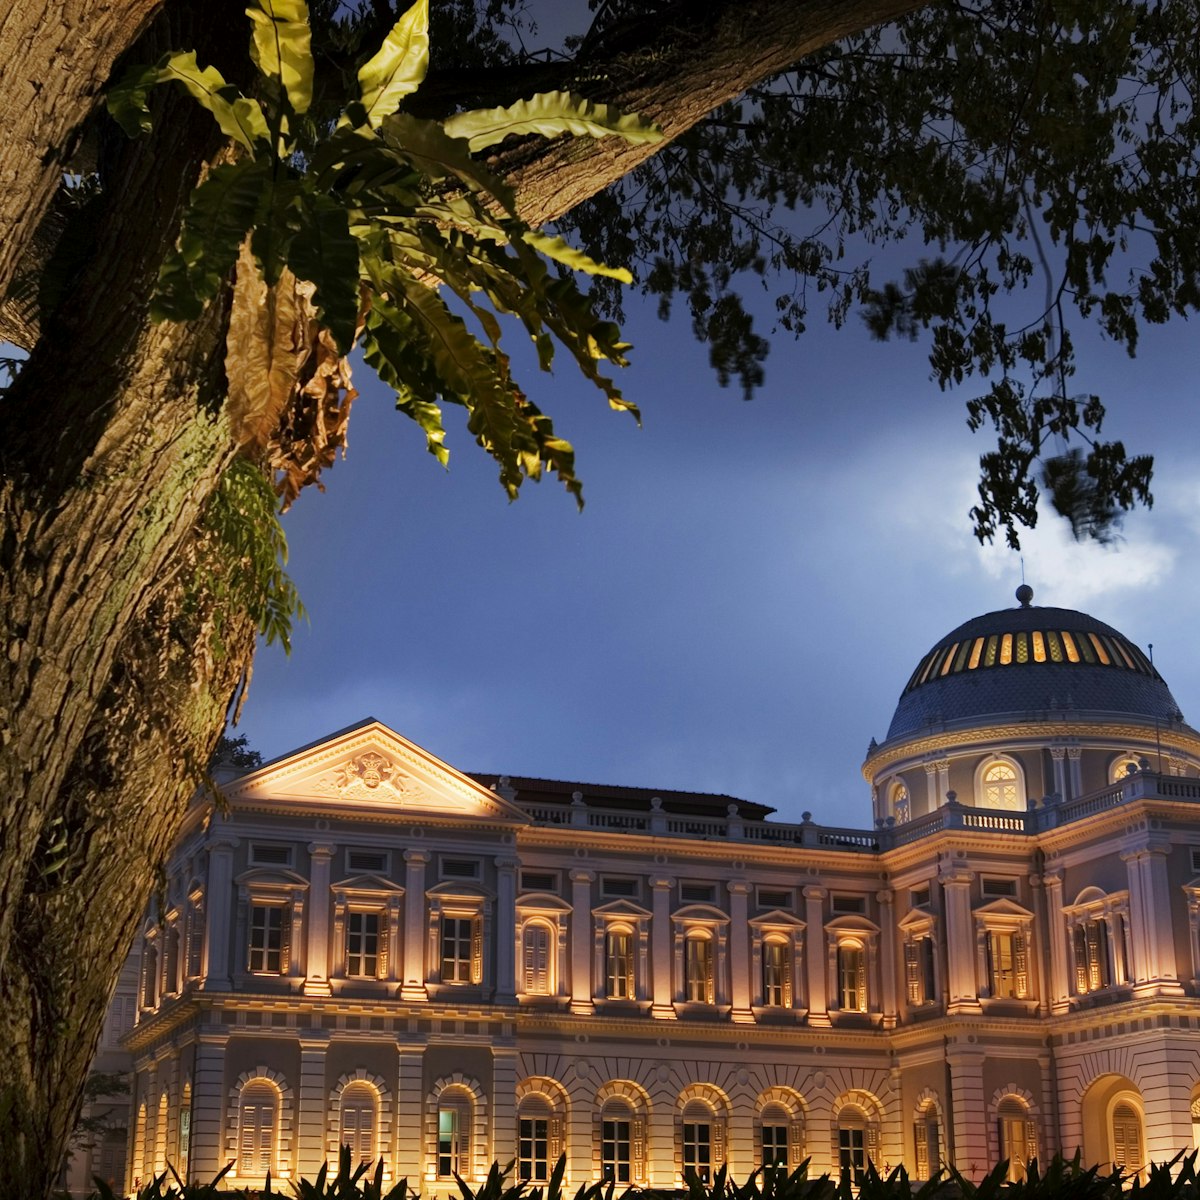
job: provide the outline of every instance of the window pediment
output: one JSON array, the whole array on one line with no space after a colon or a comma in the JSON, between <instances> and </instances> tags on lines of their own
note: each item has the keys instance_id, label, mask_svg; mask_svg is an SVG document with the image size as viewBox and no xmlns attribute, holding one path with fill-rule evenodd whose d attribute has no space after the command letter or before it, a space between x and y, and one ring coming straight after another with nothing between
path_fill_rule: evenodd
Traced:
<instances>
[{"instance_id":1,"label":"window pediment","mask_svg":"<svg viewBox=\"0 0 1200 1200\"><path fill-rule=\"evenodd\" d=\"M638 921L651 919L653 914L648 910L627 900L616 900L591 910L594 917L607 920L622 919Z\"/></svg>"},{"instance_id":2,"label":"window pediment","mask_svg":"<svg viewBox=\"0 0 1200 1200\"><path fill-rule=\"evenodd\" d=\"M440 883L427 890L426 894L430 901L463 901L475 904L481 904L494 898L493 893L475 884L454 881Z\"/></svg>"},{"instance_id":3,"label":"window pediment","mask_svg":"<svg viewBox=\"0 0 1200 1200\"><path fill-rule=\"evenodd\" d=\"M676 910L672 913L672 919L676 921L712 924L727 924L731 921L729 915L711 905L701 904L690 904Z\"/></svg>"},{"instance_id":4,"label":"window pediment","mask_svg":"<svg viewBox=\"0 0 1200 1200\"><path fill-rule=\"evenodd\" d=\"M855 934L870 935L879 935L880 927L863 916L854 914L836 917L825 924L825 931L832 935L851 935Z\"/></svg>"},{"instance_id":5,"label":"window pediment","mask_svg":"<svg viewBox=\"0 0 1200 1200\"><path fill-rule=\"evenodd\" d=\"M372 874L360 874L335 883L331 885L331 890L361 893L371 893L385 895L402 895L404 891L403 887L391 881Z\"/></svg>"},{"instance_id":6,"label":"window pediment","mask_svg":"<svg viewBox=\"0 0 1200 1200\"><path fill-rule=\"evenodd\" d=\"M234 882L243 888L260 889L279 889L291 891L297 889L307 889L310 883L307 879L293 871L282 869L254 868L236 877Z\"/></svg>"},{"instance_id":7,"label":"window pediment","mask_svg":"<svg viewBox=\"0 0 1200 1200\"><path fill-rule=\"evenodd\" d=\"M897 927L906 934L911 935L932 933L938 924L936 915L920 908L911 910L897 922Z\"/></svg>"},{"instance_id":8,"label":"window pediment","mask_svg":"<svg viewBox=\"0 0 1200 1200\"><path fill-rule=\"evenodd\" d=\"M985 924L999 926L1015 926L1028 924L1034 920L1034 913L1010 899L1002 898L977 907L972 911L975 918Z\"/></svg>"},{"instance_id":9,"label":"window pediment","mask_svg":"<svg viewBox=\"0 0 1200 1200\"><path fill-rule=\"evenodd\" d=\"M539 912L549 914L569 914L572 910L572 906L560 897L549 893L528 893L522 895L516 902L516 908L518 912L533 914Z\"/></svg>"},{"instance_id":10,"label":"window pediment","mask_svg":"<svg viewBox=\"0 0 1200 1200\"><path fill-rule=\"evenodd\" d=\"M750 919L749 923L751 927L761 930L772 929L785 929L797 932L803 931L806 923L791 913L780 910L775 910Z\"/></svg>"}]
</instances>

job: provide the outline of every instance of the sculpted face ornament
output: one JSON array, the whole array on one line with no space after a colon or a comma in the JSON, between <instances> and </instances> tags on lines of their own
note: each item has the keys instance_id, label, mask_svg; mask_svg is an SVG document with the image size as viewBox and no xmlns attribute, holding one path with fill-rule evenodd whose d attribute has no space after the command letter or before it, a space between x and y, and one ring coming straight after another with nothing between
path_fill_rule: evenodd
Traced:
<instances>
[{"instance_id":1,"label":"sculpted face ornament","mask_svg":"<svg viewBox=\"0 0 1200 1200\"><path fill-rule=\"evenodd\" d=\"M388 761L381 756L374 754L366 754L348 764L348 774L352 779L357 778L366 788L373 790L389 780L394 773L394 769Z\"/></svg>"}]
</instances>

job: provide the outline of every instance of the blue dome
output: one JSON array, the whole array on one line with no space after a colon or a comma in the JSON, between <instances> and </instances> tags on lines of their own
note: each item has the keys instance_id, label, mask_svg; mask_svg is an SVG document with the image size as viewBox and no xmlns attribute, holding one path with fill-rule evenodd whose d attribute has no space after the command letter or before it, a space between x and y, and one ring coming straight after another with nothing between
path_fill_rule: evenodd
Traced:
<instances>
[{"instance_id":1,"label":"blue dome","mask_svg":"<svg viewBox=\"0 0 1200 1200\"><path fill-rule=\"evenodd\" d=\"M977 616L944 636L919 662L901 696L888 732L887 740L913 735L930 725L984 723L1002 718L1025 720L1084 713L1174 723L1183 720L1176 701L1145 653L1118 631L1084 613L1063 608L1023 606Z\"/></svg>"}]
</instances>

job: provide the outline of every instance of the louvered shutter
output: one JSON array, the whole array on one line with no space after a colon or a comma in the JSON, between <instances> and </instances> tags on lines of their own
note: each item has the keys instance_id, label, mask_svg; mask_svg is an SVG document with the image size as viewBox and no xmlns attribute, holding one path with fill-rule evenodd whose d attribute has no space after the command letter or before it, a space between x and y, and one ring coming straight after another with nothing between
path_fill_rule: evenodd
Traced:
<instances>
[{"instance_id":1,"label":"louvered shutter","mask_svg":"<svg viewBox=\"0 0 1200 1200\"><path fill-rule=\"evenodd\" d=\"M471 923L471 983L476 984L482 983L483 977L483 944L482 921L478 918L474 918Z\"/></svg>"},{"instance_id":2,"label":"louvered shutter","mask_svg":"<svg viewBox=\"0 0 1200 1200\"><path fill-rule=\"evenodd\" d=\"M290 906L285 906L281 911L281 937L280 974L285 976L289 973L291 965L292 921L292 911Z\"/></svg>"},{"instance_id":3,"label":"louvered shutter","mask_svg":"<svg viewBox=\"0 0 1200 1200\"><path fill-rule=\"evenodd\" d=\"M994 943L995 933L989 932L984 936L984 950L986 981L989 996L995 996L997 991L996 964L997 957Z\"/></svg>"},{"instance_id":4,"label":"louvered shutter","mask_svg":"<svg viewBox=\"0 0 1200 1200\"><path fill-rule=\"evenodd\" d=\"M1089 990L1086 935L1082 926L1076 925L1073 937L1075 959L1076 989L1078 994L1086 994Z\"/></svg>"},{"instance_id":5,"label":"louvered shutter","mask_svg":"<svg viewBox=\"0 0 1200 1200\"><path fill-rule=\"evenodd\" d=\"M644 1117L633 1117L630 1123L631 1151L631 1173L633 1182L640 1184L645 1182L645 1175L646 1123Z\"/></svg>"},{"instance_id":6,"label":"louvered shutter","mask_svg":"<svg viewBox=\"0 0 1200 1200\"><path fill-rule=\"evenodd\" d=\"M714 942L711 940L706 943L706 953L704 961L705 967L705 995L706 1003L711 1004L715 1003L715 961Z\"/></svg>"},{"instance_id":7,"label":"louvered shutter","mask_svg":"<svg viewBox=\"0 0 1200 1200\"><path fill-rule=\"evenodd\" d=\"M928 1137L928 1125L923 1119L919 1119L914 1125L914 1138L916 1154L916 1174L918 1179L927 1180L930 1176L930 1167Z\"/></svg>"},{"instance_id":8,"label":"louvered shutter","mask_svg":"<svg viewBox=\"0 0 1200 1200\"><path fill-rule=\"evenodd\" d=\"M724 1164L726 1157L726 1123L724 1119L718 1116L712 1120L713 1159L712 1166L714 1171L718 1169Z\"/></svg>"},{"instance_id":9,"label":"louvered shutter","mask_svg":"<svg viewBox=\"0 0 1200 1200\"><path fill-rule=\"evenodd\" d=\"M804 1126L803 1121L797 1119L789 1122L788 1129L788 1164L789 1170L794 1170L800 1165L804 1158Z\"/></svg>"},{"instance_id":10,"label":"louvered shutter","mask_svg":"<svg viewBox=\"0 0 1200 1200\"><path fill-rule=\"evenodd\" d=\"M857 959L857 982L859 1002L859 1011L868 1012L870 1005L867 992L866 963L866 950L859 949Z\"/></svg>"},{"instance_id":11,"label":"louvered shutter","mask_svg":"<svg viewBox=\"0 0 1200 1200\"><path fill-rule=\"evenodd\" d=\"M378 925L379 931L377 949L377 970L376 974L378 979L387 979L389 975L390 921L389 913L383 909L378 915Z\"/></svg>"},{"instance_id":12,"label":"louvered shutter","mask_svg":"<svg viewBox=\"0 0 1200 1200\"><path fill-rule=\"evenodd\" d=\"M1027 1164L1038 1157L1036 1126L1035 1122L1031 1119L1025 1120L1025 1160Z\"/></svg>"},{"instance_id":13,"label":"louvered shutter","mask_svg":"<svg viewBox=\"0 0 1200 1200\"><path fill-rule=\"evenodd\" d=\"M789 1008L793 1007L793 976L794 970L792 946L785 946L782 951L782 984L783 1006Z\"/></svg>"},{"instance_id":14,"label":"louvered shutter","mask_svg":"<svg viewBox=\"0 0 1200 1200\"><path fill-rule=\"evenodd\" d=\"M1104 986L1101 961L1102 951L1100 941L1101 925L1096 921L1089 921L1086 926L1086 944L1089 990L1098 990Z\"/></svg>"},{"instance_id":15,"label":"louvered shutter","mask_svg":"<svg viewBox=\"0 0 1200 1200\"><path fill-rule=\"evenodd\" d=\"M868 1160L872 1163L877 1164L881 1162L879 1151L880 1132L877 1123L870 1122L866 1130L866 1148Z\"/></svg>"},{"instance_id":16,"label":"louvered shutter","mask_svg":"<svg viewBox=\"0 0 1200 1200\"><path fill-rule=\"evenodd\" d=\"M548 1157L550 1161L549 1165L553 1167L563 1152L563 1123L561 1117L555 1116L548 1119Z\"/></svg>"},{"instance_id":17,"label":"louvered shutter","mask_svg":"<svg viewBox=\"0 0 1200 1200\"><path fill-rule=\"evenodd\" d=\"M904 946L904 955L907 997L910 1005L920 1005L924 1000L920 970L919 945L916 941L905 941Z\"/></svg>"},{"instance_id":18,"label":"louvered shutter","mask_svg":"<svg viewBox=\"0 0 1200 1200\"><path fill-rule=\"evenodd\" d=\"M1015 993L1018 998L1025 998L1028 994L1028 942L1027 935L1023 932L1018 932L1013 934L1013 946Z\"/></svg>"}]
</instances>

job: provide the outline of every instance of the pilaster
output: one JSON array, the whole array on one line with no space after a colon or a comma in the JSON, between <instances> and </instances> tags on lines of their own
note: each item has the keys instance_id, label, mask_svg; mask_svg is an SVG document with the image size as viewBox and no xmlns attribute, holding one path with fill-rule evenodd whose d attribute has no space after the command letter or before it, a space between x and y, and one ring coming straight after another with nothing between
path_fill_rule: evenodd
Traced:
<instances>
[{"instance_id":1,"label":"pilaster","mask_svg":"<svg viewBox=\"0 0 1200 1200\"><path fill-rule=\"evenodd\" d=\"M402 999L412 1001L426 1000L424 951L425 941L426 906L425 869L431 856L425 850L408 850L403 853L406 866L405 887L405 918L404 967L400 993Z\"/></svg>"},{"instance_id":2,"label":"pilaster","mask_svg":"<svg viewBox=\"0 0 1200 1200\"><path fill-rule=\"evenodd\" d=\"M331 948L329 944L330 921L329 917L331 860L335 849L330 844L311 843L308 847L310 859L309 916L307 931L306 975L303 990L306 995L328 996L332 994L329 979Z\"/></svg>"},{"instance_id":3,"label":"pilaster","mask_svg":"<svg viewBox=\"0 0 1200 1200\"><path fill-rule=\"evenodd\" d=\"M742 879L727 883L730 900L730 914L731 918L729 941L731 1020L736 1023L753 1023L754 1017L751 1008L752 989L750 975L750 935L748 919L748 897L751 889L749 883Z\"/></svg>"},{"instance_id":4,"label":"pilaster","mask_svg":"<svg viewBox=\"0 0 1200 1200\"><path fill-rule=\"evenodd\" d=\"M496 859L497 878L496 931L494 941L496 960L496 984L495 1003L509 1005L516 1003L516 912L515 908L517 859L510 856ZM496 1155L501 1162L507 1162L512 1155L506 1156Z\"/></svg>"},{"instance_id":5,"label":"pilaster","mask_svg":"<svg viewBox=\"0 0 1200 1200\"><path fill-rule=\"evenodd\" d=\"M239 842L235 836L222 833L215 836L209 843L208 883L206 900L207 924L207 935L204 940L204 967L202 985L205 990L227 991L232 989L230 958L230 935L233 916L233 853Z\"/></svg>"},{"instance_id":6,"label":"pilaster","mask_svg":"<svg viewBox=\"0 0 1200 1200\"><path fill-rule=\"evenodd\" d=\"M297 1108L294 1141L294 1152L296 1169L300 1177L313 1178L327 1158L326 1125L329 1104L326 1065L329 1037L308 1029L300 1039L300 1075L297 1091Z\"/></svg>"},{"instance_id":7,"label":"pilaster","mask_svg":"<svg viewBox=\"0 0 1200 1200\"><path fill-rule=\"evenodd\" d=\"M820 1027L830 1027L832 1023L828 1011L827 974L824 929L824 901L827 895L827 889L816 885L803 888L806 911L806 939L808 978L808 1025Z\"/></svg>"},{"instance_id":8,"label":"pilaster","mask_svg":"<svg viewBox=\"0 0 1200 1200\"><path fill-rule=\"evenodd\" d=\"M570 1009L573 1014L586 1015L594 1011L592 973L590 965L592 930L591 901L591 886L596 877L593 871L576 869L570 872L572 889L571 940L571 998Z\"/></svg>"},{"instance_id":9,"label":"pilaster","mask_svg":"<svg viewBox=\"0 0 1200 1200\"><path fill-rule=\"evenodd\" d=\"M653 945L652 962L652 1016L661 1019L676 1019L672 990L672 954L670 913L671 895L675 882L673 878L661 876L650 880L653 893L652 941Z\"/></svg>"}]
</instances>

